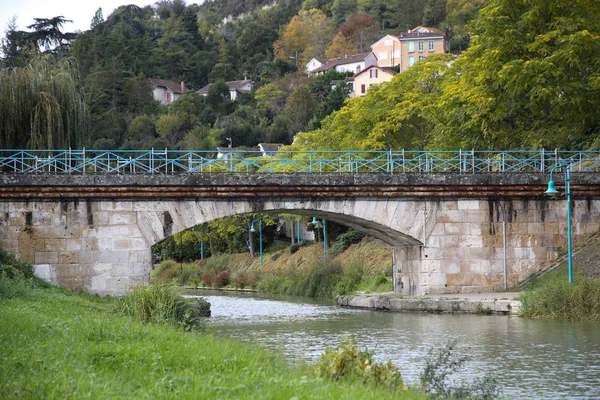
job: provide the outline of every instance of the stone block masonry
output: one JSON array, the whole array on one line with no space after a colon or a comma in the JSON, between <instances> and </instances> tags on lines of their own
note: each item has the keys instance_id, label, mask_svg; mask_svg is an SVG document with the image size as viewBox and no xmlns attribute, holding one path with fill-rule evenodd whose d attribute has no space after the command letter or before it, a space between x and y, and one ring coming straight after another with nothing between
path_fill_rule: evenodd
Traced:
<instances>
[{"instance_id":1,"label":"stone block masonry","mask_svg":"<svg viewBox=\"0 0 600 400\"><path fill-rule=\"evenodd\" d=\"M331 220L365 232L393 246L394 290L399 295L455 294L502 291L506 287L511 288L534 272L553 262L566 248L566 205L564 199L545 199L543 193L547 177L539 175L507 177L487 176L442 175L420 176L265 176L240 178L236 176L93 176L76 177L54 176L0 176L0 241L5 249L15 252L21 260L34 264L38 274L53 283L102 295L118 295L138 284L148 284L151 265L151 246L168 237L198 224L237 214L268 212L286 212ZM580 178L581 184L572 186L573 192L583 194L573 200L573 237L575 246L600 229L600 178L591 175Z\"/></svg>"}]
</instances>

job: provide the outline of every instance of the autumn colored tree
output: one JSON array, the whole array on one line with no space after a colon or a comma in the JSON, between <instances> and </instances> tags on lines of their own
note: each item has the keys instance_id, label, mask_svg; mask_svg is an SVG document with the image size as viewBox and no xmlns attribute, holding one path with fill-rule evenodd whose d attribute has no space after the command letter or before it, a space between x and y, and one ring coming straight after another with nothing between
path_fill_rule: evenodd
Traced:
<instances>
[{"instance_id":1,"label":"autumn colored tree","mask_svg":"<svg viewBox=\"0 0 600 400\"><path fill-rule=\"evenodd\" d=\"M357 48L358 52L363 52L368 50L371 44L376 41L376 30L374 26L374 18L369 14L363 11L362 11L348 19L349 20L340 26L340 32L347 38L352 38L355 47Z\"/></svg>"},{"instance_id":2,"label":"autumn colored tree","mask_svg":"<svg viewBox=\"0 0 600 400\"><path fill-rule=\"evenodd\" d=\"M290 21L290 22L284 29L280 37L274 44L275 58L287 60L289 57L298 55L298 65L306 64L311 59L315 57L322 57L325 53L326 49L334 35L334 23L320 10L316 9L312 9L308 11L302 11Z\"/></svg>"},{"instance_id":3,"label":"autumn colored tree","mask_svg":"<svg viewBox=\"0 0 600 400\"><path fill-rule=\"evenodd\" d=\"M325 52L326 57L330 59L344 57L345 55L349 55L354 54L358 52L358 48L356 47L355 42L352 38L344 36L341 32L337 32L339 33L335 36Z\"/></svg>"}]
</instances>

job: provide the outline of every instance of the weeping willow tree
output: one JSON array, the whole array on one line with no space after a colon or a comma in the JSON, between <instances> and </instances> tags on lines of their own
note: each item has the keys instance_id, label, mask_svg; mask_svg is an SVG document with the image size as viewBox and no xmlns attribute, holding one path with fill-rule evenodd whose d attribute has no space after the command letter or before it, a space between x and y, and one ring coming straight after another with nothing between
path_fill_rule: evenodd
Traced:
<instances>
[{"instance_id":1,"label":"weeping willow tree","mask_svg":"<svg viewBox=\"0 0 600 400\"><path fill-rule=\"evenodd\" d=\"M89 114L85 101L84 91L80 80L77 62L74 58L57 59L49 55L38 57L25 67L19 68L0 70L0 148L57 149L80 146L89 126Z\"/></svg>"}]
</instances>

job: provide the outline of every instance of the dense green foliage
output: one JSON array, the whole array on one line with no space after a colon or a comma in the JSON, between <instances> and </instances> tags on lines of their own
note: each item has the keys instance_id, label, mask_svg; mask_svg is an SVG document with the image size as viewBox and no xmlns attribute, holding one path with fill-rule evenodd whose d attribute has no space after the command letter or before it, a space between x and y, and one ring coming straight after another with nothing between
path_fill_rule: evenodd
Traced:
<instances>
[{"instance_id":1,"label":"dense green foliage","mask_svg":"<svg viewBox=\"0 0 600 400\"><path fill-rule=\"evenodd\" d=\"M64 31L65 17L38 18L27 30L19 30L14 20L9 23L2 45L2 65L10 68L6 73L17 75L26 73L37 65L40 54L49 54L57 60L66 58L70 69L60 76L60 80L42 79L52 90L41 84L31 86L28 90L16 90L23 98L19 107L9 107L15 99L3 95L0 111L11 116L2 132L5 147L53 148L82 147L101 149L168 148L213 150L231 138L234 146L255 146L260 142L290 144L298 132L319 128L323 118L343 106L347 91L343 85L332 86L331 82L346 77L334 72L315 78L306 77L303 71L305 63L313 57L339 57L369 50L369 46L384 35L424 24L442 29L466 44L469 34L463 27L488 0L471 1L421 0L304 0L267 2L260 0L237 2L222 0L186 5L184 0L162 0L151 6L122 5L105 18L102 9L98 9L88 30L77 34ZM153 100L148 77L183 82L192 92L166 107ZM225 81L246 79L254 80L255 88L251 94L243 94L231 102ZM192 93L210 83L208 97Z\"/></svg>"},{"instance_id":2,"label":"dense green foliage","mask_svg":"<svg viewBox=\"0 0 600 400\"><path fill-rule=\"evenodd\" d=\"M40 56L24 68L6 69L0 70L0 148L56 148L65 149L71 147L76 148L80 146L88 130L89 116L82 83L80 79L76 60L72 58L56 59L52 56Z\"/></svg>"},{"instance_id":3,"label":"dense green foliage","mask_svg":"<svg viewBox=\"0 0 600 400\"><path fill-rule=\"evenodd\" d=\"M344 338L337 350L326 348L325 352L321 355L320 359L316 366L319 376L336 381L345 380L359 380L365 383L390 387L402 387L403 383L399 369L390 362L386 363L378 363L373 361L373 354L366 350L360 350L357 345L355 340L348 338Z\"/></svg>"},{"instance_id":4,"label":"dense green foliage","mask_svg":"<svg viewBox=\"0 0 600 400\"><path fill-rule=\"evenodd\" d=\"M473 34L470 47L452 63L449 56L428 57L410 69L397 75L390 83L371 88L365 97L350 99L345 107L326 118L320 129L298 135L295 148L334 149L349 148L372 149L404 148L409 149L441 149L598 148L600 141L600 118L597 110L600 105L600 17L600 3L594 0L550 2L531 0L494 0L479 12L479 16L469 26Z\"/></svg>"},{"instance_id":5,"label":"dense green foliage","mask_svg":"<svg viewBox=\"0 0 600 400\"><path fill-rule=\"evenodd\" d=\"M567 273L563 267L550 273L532 284L520 297L522 304L520 314L525 317L538 318L546 318L579 321L600 321L600 280L586 278L580 275L576 275L573 284L568 284Z\"/></svg>"},{"instance_id":6,"label":"dense green foliage","mask_svg":"<svg viewBox=\"0 0 600 400\"><path fill-rule=\"evenodd\" d=\"M126 398L289 398L298 397L309 399L342 398L377 399L386 398L425 398L422 394L409 390L399 391L380 386L365 385L357 379L332 382L317 376L313 369L304 365L291 366L281 359L258 347L198 332L184 333L183 329L163 324L142 324L110 312L116 299L105 299L53 289L29 289L27 296L7 300L0 298L0 348L0 398L78 398L91 397L101 399Z\"/></svg>"}]
</instances>

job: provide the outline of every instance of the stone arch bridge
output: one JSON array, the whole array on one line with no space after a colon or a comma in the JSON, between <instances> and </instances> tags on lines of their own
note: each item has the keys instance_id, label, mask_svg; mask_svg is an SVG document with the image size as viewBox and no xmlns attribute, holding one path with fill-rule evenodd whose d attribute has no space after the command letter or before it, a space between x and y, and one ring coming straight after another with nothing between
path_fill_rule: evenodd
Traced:
<instances>
[{"instance_id":1,"label":"stone arch bridge","mask_svg":"<svg viewBox=\"0 0 600 400\"><path fill-rule=\"evenodd\" d=\"M326 218L363 231L391 245L394 268L394 290L404 295L498 291L513 287L521 280L552 262L566 247L566 200L546 198L544 192L548 178L546 174L482 174L470 175L447 173L422 175L401 174L291 175L238 174L172 175L0 175L0 240L4 247L15 252L21 260L34 264L37 274L54 283L103 295L123 293L133 285L149 282L152 245L173 234L211 220L235 214L259 212L288 212ZM573 239L575 244L582 242L600 228L600 178L595 174L572 174L573 207Z\"/></svg>"}]
</instances>

